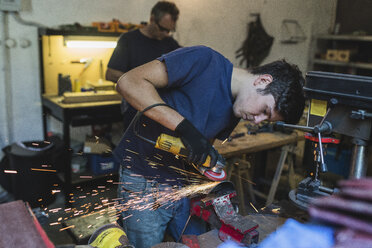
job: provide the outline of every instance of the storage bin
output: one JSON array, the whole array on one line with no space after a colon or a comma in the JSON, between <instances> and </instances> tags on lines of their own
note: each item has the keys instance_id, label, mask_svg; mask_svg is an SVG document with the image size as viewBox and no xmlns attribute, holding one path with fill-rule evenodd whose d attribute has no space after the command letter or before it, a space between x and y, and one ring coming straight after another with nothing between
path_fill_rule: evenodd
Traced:
<instances>
[{"instance_id":1,"label":"storage bin","mask_svg":"<svg viewBox=\"0 0 372 248\"><path fill-rule=\"evenodd\" d=\"M119 163L115 161L114 156L110 153L106 153L108 154L89 154L88 157L89 159L89 163L91 170L94 175L99 175L113 173L117 173L119 168Z\"/></svg>"}]
</instances>

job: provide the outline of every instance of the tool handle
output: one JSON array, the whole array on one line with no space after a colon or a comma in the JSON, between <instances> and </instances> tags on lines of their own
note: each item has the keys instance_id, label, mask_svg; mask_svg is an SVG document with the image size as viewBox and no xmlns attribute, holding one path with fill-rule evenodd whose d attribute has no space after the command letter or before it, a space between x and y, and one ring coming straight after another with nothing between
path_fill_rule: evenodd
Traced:
<instances>
[{"instance_id":1,"label":"tool handle","mask_svg":"<svg viewBox=\"0 0 372 248\"><path fill-rule=\"evenodd\" d=\"M155 148L172 153L172 154L177 155L184 157L188 156L189 152L186 148L182 142L180 138L176 137L166 134L161 134L157 139L155 146ZM202 166L206 167L210 167L211 156L207 156L206 160Z\"/></svg>"}]
</instances>

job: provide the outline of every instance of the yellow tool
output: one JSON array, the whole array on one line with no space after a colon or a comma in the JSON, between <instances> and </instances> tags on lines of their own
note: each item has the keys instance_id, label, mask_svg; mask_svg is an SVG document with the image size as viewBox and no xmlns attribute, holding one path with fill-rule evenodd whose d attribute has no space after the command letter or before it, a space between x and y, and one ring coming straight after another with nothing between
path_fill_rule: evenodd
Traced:
<instances>
[{"instance_id":1,"label":"yellow tool","mask_svg":"<svg viewBox=\"0 0 372 248\"><path fill-rule=\"evenodd\" d=\"M136 136L149 143L155 146L155 148L163 150L179 156L186 157L188 156L189 152L184 145L180 138L176 137L166 134L162 134L158 137L156 142L145 137L139 134L139 127L138 123L140 118L144 112L154 107L159 106L165 106L173 108L163 102L158 104L154 104L146 108L142 111L138 112L132 121L133 123L133 131ZM215 167L210 167L211 157L208 155L203 165L197 166L193 165L201 174L205 176L214 181L221 181L225 180L227 175L223 169L225 166L225 161L221 155L217 152L218 156L217 161Z\"/></svg>"},{"instance_id":2,"label":"yellow tool","mask_svg":"<svg viewBox=\"0 0 372 248\"><path fill-rule=\"evenodd\" d=\"M154 147L171 153L175 155L178 155L183 157L187 157L189 152L186 148L182 142L180 138L169 135L162 133L157 139ZM214 181L222 181L226 179L226 174L224 170L225 164L223 157L219 153L217 161L215 166L211 168L210 166L211 158L210 156L207 157L203 165L195 168L202 174Z\"/></svg>"}]
</instances>

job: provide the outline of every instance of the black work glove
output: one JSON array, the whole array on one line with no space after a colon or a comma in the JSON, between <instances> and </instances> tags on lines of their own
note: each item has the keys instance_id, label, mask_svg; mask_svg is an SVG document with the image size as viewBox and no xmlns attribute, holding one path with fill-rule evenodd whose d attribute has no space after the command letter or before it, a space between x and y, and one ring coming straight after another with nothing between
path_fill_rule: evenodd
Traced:
<instances>
[{"instance_id":1,"label":"black work glove","mask_svg":"<svg viewBox=\"0 0 372 248\"><path fill-rule=\"evenodd\" d=\"M185 119L175 128L176 133L179 134L182 141L189 153L187 157L188 161L197 165L203 165L208 155L211 157L211 161L209 167L214 167L217 161L218 155L217 151L213 148L209 141L195 128L191 122Z\"/></svg>"}]
</instances>

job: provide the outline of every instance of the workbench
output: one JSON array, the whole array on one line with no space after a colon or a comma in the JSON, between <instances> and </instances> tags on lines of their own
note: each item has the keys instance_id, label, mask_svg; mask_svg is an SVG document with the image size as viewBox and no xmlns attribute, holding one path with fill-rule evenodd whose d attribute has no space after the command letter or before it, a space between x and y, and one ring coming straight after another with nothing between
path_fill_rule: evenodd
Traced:
<instances>
[{"instance_id":1,"label":"workbench","mask_svg":"<svg viewBox=\"0 0 372 248\"><path fill-rule=\"evenodd\" d=\"M245 161L245 157L250 154L253 154L277 148L281 148L281 155L279 159L274 177L271 183L269 194L266 196L259 194L267 199L265 206L270 205L273 201L279 181L287 156L289 152L294 152L297 142L305 139L304 138L303 133L295 131L289 134L278 132L260 132L256 134L247 134L247 129L246 125L249 122L241 121L234 130L231 135L244 133L244 136L227 141L215 141L214 146L218 151L227 161L227 175L229 180L233 170L235 169L237 162L244 166L250 167L249 162ZM247 214L245 210L244 192L241 180L237 180L237 185L236 185L239 201L240 208L243 215ZM258 194L260 193L252 189L252 185L250 182L249 187L249 194L253 199L254 194ZM239 173L237 177L241 177Z\"/></svg>"},{"instance_id":2,"label":"workbench","mask_svg":"<svg viewBox=\"0 0 372 248\"><path fill-rule=\"evenodd\" d=\"M62 132L64 145L65 145L67 150L70 151L70 126L74 127L81 126L101 124L106 124L123 121L120 108L121 102L120 100L95 102L71 103L67 104L63 102L63 96L54 96L42 95L43 119L44 138L47 139L47 116L49 115L62 122L63 126ZM65 161L64 166L63 177L65 185L64 189L66 202L72 189L72 183L71 156L68 156Z\"/></svg>"}]
</instances>

